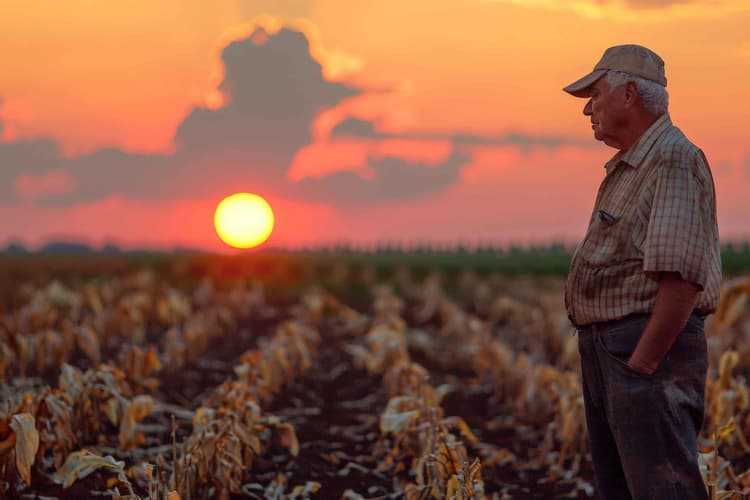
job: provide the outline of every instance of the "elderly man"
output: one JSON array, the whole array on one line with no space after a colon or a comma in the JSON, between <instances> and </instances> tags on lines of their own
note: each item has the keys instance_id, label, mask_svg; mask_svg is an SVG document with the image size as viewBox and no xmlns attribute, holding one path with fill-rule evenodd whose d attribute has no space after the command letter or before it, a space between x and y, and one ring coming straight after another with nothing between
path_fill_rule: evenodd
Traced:
<instances>
[{"instance_id":1,"label":"elderly man","mask_svg":"<svg viewBox=\"0 0 750 500\"><path fill-rule=\"evenodd\" d=\"M600 186L586 235L573 254L565 295L567 312L578 331L586 415L590 447L597 483L603 498L680 499L707 498L707 494L698 465L697 438L703 422L707 357L703 318L717 309L721 268L713 179L705 156L670 120L663 59L649 49L634 44L608 48L592 72L563 89L587 100L582 113L590 119L595 138L619 151L605 164L606 174Z\"/></svg>"}]
</instances>

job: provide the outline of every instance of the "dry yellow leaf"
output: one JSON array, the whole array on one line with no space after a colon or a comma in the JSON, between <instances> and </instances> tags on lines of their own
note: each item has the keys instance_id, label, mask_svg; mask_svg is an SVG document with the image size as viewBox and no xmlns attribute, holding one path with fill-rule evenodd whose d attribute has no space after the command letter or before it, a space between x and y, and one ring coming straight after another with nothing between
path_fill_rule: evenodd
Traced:
<instances>
[{"instance_id":1,"label":"dry yellow leaf","mask_svg":"<svg viewBox=\"0 0 750 500\"><path fill-rule=\"evenodd\" d=\"M97 469L103 468L111 472L117 473L121 480L126 481L124 470L124 462L115 460L112 456L102 457L94 454L84 449L70 454L61 468L53 476L54 481L58 484L62 484L63 488L67 490L76 480L85 478Z\"/></svg>"},{"instance_id":2,"label":"dry yellow leaf","mask_svg":"<svg viewBox=\"0 0 750 500\"><path fill-rule=\"evenodd\" d=\"M442 423L446 425L458 428L462 436L463 436L470 442L477 442L478 438L472 433L469 427L461 417L454 416L443 419Z\"/></svg>"},{"instance_id":3,"label":"dry yellow leaf","mask_svg":"<svg viewBox=\"0 0 750 500\"><path fill-rule=\"evenodd\" d=\"M113 425L118 425L120 421L119 415L120 407L120 403L116 398L112 397L102 404L101 408L103 412L108 418Z\"/></svg>"},{"instance_id":4,"label":"dry yellow leaf","mask_svg":"<svg viewBox=\"0 0 750 500\"><path fill-rule=\"evenodd\" d=\"M158 356L156 349L152 346L147 349L145 354L144 367L146 373L149 374L162 370L162 364Z\"/></svg>"},{"instance_id":5,"label":"dry yellow leaf","mask_svg":"<svg viewBox=\"0 0 750 500\"><path fill-rule=\"evenodd\" d=\"M725 325L733 325L742 315L748 309L748 294L744 293L739 293L729 302L727 307L724 311L724 313L720 319L720 322Z\"/></svg>"},{"instance_id":6,"label":"dry yellow leaf","mask_svg":"<svg viewBox=\"0 0 750 500\"><path fill-rule=\"evenodd\" d=\"M445 469L453 473L457 473L461 471L461 462L455 448L449 446L449 444L444 441L441 444L444 449L447 460L445 464Z\"/></svg>"},{"instance_id":7,"label":"dry yellow leaf","mask_svg":"<svg viewBox=\"0 0 750 500\"><path fill-rule=\"evenodd\" d=\"M719 368L719 380L721 388L729 388L732 380L732 372L739 362L739 354L735 351L731 350L723 353L720 359Z\"/></svg>"},{"instance_id":8,"label":"dry yellow leaf","mask_svg":"<svg viewBox=\"0 0 750 500\"><path fill-rule=\"evenodd\" d=\"M288 423L283 423L276 425L275 429L279 436L281 445L289 450L292 455L296 457L299 453L299 444L294 427Z\"/></svg>"},{"instance_id":9,"label":"dry yellow leaf","mask_svg":"<svg viewBox=\"0 0 750 500\"><path fill-rule=\"evenodd\" d=\"M400 432L407 427L411 420L418 416L420 412L416 411L396 412L387 412L382 415L380 421L380 430L383 434Z\"/></svg>"},{"instance_id":10,"label":"dry yellow leaf","mask_svg":"<svg viewBox=\"0 0 750 500\"><path fill-rule=\"evenodd\" d=\"M103 304L99 295L95 287L91 285L85 285L82 289L82 294L86 300L87 304L91 308L95 315L100 315L104 309Z\"/></svg>"},{"instance_id":11,"label":"dry yellow leaf","mask_svg":"<svg viewBox=\"0 0 750 500\"><path fill-rule=\"evenodd\" d=\"M100 345L99 340L96 334L89 326L84 325L79 328L74 329L76 341L77 345L92 362L95 366L100 362Z\"/></svg>"},{"instance_id":12,"label":"dry yellow leaf","mask_svg":"<svg viewBox=\"0 0 750 500\"><path fill-rule=\"evenodd\" d=\"M37 451L39 447L39 434L35 426L35 419L31 414L25 413L13 415L10 425L16 436L15 449L16 466L27 485L31 485L31 467L35 461Z\"/></svg>"},{"instance_id":13,"label":"dry yellow leaf","mask_svg":"<svg viewBox=\"0 0 750 500\"><path fill-rule=\"evenodd\" d=\"M718 429L717 434L718 432L718 439L720 440L725 438L729 435L735 430L734 417L731 417L727 423Z\"/></svg>"},{"instance_id":14,"label":"dry yellow leaf","mask_svg":"<svg viewBox=\"0 0 750 500\"><path fill-rule=\"evenodd\" d=\"M446 491L445 498L450 499L455 499L460 492L460 484L458 479L454 474L448 481L446 487Z\"/></svg>"},{"instance_id":15,"label":"dry yellow leaf","mask_svg":"<svg viewBox=\"0 0 750 500\"><path fill-rule=\"evenodd\" d=\"M310 495L319 491L321 487L320 483L313 481L308 481L305 485L301 485L295 486L289 496L289 499L292 500L299 498L301 499L310 497Z\"/></svg>"},{"instance_id":16,"label":"dry yellow leaf","mask_svg":"<svg viewBox=\"0 0 750 500\"><path fill-rule=\"evenodd\" d=\"M141 395L134 398L126 408L121 420L119 436L120 448L127 449L137 444L136 435L136 424L154 410L154 401L149 395Z\"/></svg>"}]
</instances>

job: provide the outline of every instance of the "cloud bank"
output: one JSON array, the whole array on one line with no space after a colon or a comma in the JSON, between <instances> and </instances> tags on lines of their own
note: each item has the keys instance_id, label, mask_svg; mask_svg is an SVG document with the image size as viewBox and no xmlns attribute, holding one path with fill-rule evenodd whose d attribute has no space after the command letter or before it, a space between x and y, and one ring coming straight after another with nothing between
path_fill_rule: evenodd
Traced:
<instances>
[{"instance_id":1,"label":"cloud bank","mask_svg":"<svg viewBox=\"0 0 750 500\"><path fill-rule=\"evenodd\" d=\"M323 202L335 206L363 205L416 199L446 189L460 181L460 170L471 162L471 145L516 145L525 150L537 146L551 148L566 144L565 140L549 137L529 137L513 134L502 137L487 137L456 134L380 133L373 122L352 116L343 118L323 140L334 146L342 139L366 145L364 152L348 169L327 168L325 155L319 155L315 160L326 174L315 176L299 175L297 179L289 180L289 169L298 153L315 142L311 131L315 119L321 112L368 93L368 89L349 83L326 80L320 63L310 54L310 40L305 32L285 27L273 32L259 25L246 37L229 43L220 54L225 76L217 89L225 96L224 104L216 109L195 107L179 125L173 138L174 152L167 154L135 154L116 148L104 148L81 156L66 158L55 141L45 138L0 143L0 202L7 204L31 203L43 206L69 206L104 199L113 195L142 200L171 200L211 196L229 189L267 192L302 201ZM407 156L392 146L395 140L448 144L447 149L436 162ZM366 177L356 169L369 171Z\"/></svg>"}]
</instances>

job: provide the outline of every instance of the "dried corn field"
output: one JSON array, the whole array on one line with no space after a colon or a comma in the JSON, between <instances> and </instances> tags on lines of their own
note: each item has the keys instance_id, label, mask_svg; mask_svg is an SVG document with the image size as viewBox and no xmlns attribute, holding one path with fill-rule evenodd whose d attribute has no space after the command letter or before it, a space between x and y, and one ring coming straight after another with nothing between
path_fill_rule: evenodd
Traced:
<instances>
[{"instance_id":1,"label":"dried corn field","mask_svg":"<svg viewBox=\"0 0 750 500\"><path fill-rule=\"evenodd\" d=\"M326 270L300 269L261 277L235 269L230 277L206 271L186 278L185 268L118 270L83 276L70 271L59 276L19 274L0 291L0 496L14 498L347 498L593 498L594 488L586 441L576 338L563 311L563 278L495 275L420 273L402 267L384 276L373 268L341 264ZM750 366L750 278L726 281L719 312L707 321L710 367L701 455L706 480L715 498L741 498L750 488L750 403L746 381Z\"/></svg>"}]
</instances>

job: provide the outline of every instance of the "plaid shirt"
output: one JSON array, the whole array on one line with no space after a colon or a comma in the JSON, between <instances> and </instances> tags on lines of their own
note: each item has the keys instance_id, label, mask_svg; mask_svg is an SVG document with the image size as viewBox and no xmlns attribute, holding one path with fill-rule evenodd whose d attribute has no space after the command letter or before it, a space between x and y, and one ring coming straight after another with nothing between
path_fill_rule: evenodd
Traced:
<instances>
[{"instance_id":1,"label":"plaid shirt","mask_svg":"<svg viewBox=\"0 0 750 500\"><path fill-rule=\"evenodd\" d=\"M565 301L568 317L577 326L618 319L632 313L647 313L652 311L658 286L656 274L662 271L677 271L684 279L701 287L696 308L698 314L709 314L717 309L721 276L721 265L713 179L705 155L673 125L668 114L663 114L628 150L618 152L605 164L606 175L600 186L586 235L574 252L566 286Z\"/></svg>"}]
</instances>

